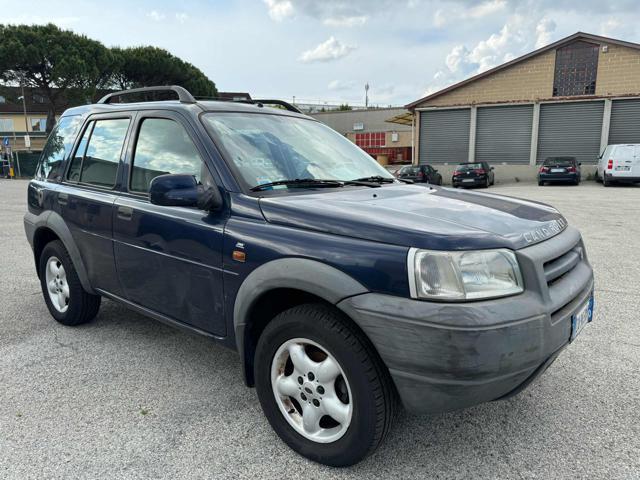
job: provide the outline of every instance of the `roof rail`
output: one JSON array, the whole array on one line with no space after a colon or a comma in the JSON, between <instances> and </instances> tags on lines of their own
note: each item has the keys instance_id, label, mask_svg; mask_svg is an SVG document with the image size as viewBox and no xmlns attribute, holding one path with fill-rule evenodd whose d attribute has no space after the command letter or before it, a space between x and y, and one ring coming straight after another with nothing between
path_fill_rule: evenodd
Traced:
<instances>
[{"instance_id":1,"label":"roof rail","mask_svg":"<svg viewBox=\"0 0 640 480\"><path fill-rule=\"evenodd\" d=\"M278 105L284 107L286 110L297 113L302 113L298 108L291 104L287 102L282 100L270 99L253 99L249 102L256 104Z\"/></svg>"},{"instance_id":2,"label":"roof rail","mask_svg":"<svg viewBox=\"0 0 640 480\"><path fill-rule=\"evenodd\" d=\"M297 113L304 113L293 105L287 102L282 100L268 99L252 99L248 98L234 99L218 97L204 97L198 96L197 98L201 100L226 101L226 102L241 103L250 104L259 106L266 105L278 105L289 111Z\"/></svg>"},{"instance_id":3,"label":"roof rail","mask_svg":"<svg viewBox=\"0 0 640 480\"><path fill-rule=\"evenodd\" d=\"M191 93L181 86L171 85L173 86L158 86L146 87L124 90L108 94L101 98L97 103L100 104L109 104L111 99L115 97L126 95L141 93L163 91L172 91L176 93L180 102L190 104L197 103L195 98L191 94Z\"/></svg>"}]
</instances>

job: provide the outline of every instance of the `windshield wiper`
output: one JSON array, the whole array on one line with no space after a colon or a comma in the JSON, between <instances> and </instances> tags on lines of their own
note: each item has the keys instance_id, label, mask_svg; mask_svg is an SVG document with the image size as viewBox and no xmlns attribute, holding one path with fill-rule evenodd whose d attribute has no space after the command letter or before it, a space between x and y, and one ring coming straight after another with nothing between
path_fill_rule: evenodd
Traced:
<instances>
[{"instance_id":1,"label":"windshield wiper","mask_svg":"<svg viewBox=\"0 0 640 480\"><path fill-rule=\"evenodd\" d=\"M376 175L374 176L364 177L351 180L351 182L365 182L381 184L384 183L394 183L396 179L380 176L381 175Z\"/></svg>"},{"instance_id":2,"label":"windshield wiper","mask_svg":"<svg viewBox=\"0 0 640 480\"><path fill-rule=\"evenodd\" d=\"M298 178L296 179L290 179L282 180L260 184L249 189L252 191L260 191L275 186L283 185L288 186L298 186L302 187L306 186L317 187L343 187L345 183L337 180L302 178Z\"/></svg>"}]
</instances>

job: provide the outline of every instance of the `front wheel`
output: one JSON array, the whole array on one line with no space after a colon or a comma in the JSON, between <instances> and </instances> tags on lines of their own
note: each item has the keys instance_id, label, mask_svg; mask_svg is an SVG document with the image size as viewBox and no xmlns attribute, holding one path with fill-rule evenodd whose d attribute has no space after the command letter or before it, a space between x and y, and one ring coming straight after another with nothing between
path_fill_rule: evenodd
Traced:
<instances>
[{"instance_id":1,"label":"front wheel","mask_svg":"<svg viewBox=\"0 0 640 480\"><path fill-rule=\"evenodd\" d=\"M391 425L395 408L395 393L390 376L368 340L338 311L329 306L318 304L307 304L292 308L278 315L267 325L258 342L254 365L257 393L264 412L272 427L284 442L300 454L314 461L331 466L344 467L357 463L375 451L387 435Z\"/></svg>"}]
</instances>

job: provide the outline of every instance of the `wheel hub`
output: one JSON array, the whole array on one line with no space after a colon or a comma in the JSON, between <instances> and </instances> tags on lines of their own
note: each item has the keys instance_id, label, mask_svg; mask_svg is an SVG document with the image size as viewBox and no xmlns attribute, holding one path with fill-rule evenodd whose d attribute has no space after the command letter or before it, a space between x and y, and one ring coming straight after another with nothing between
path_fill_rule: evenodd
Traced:
<instances>
[{"instance_id":1,"label":"wheel hub","mask_svg":"<svg viewBox=\"0 0 640 480\"><path fill-rule=\"evenodd\" d=\"M321 443L334 442L344 435L349 426L352 415L352 407L350 387L342 369L335 358L323 347L309 339L293 339L284 343L277 351L272 362L271 376L274 395L281 412L292 427L306 438ZM312 357L307 351L312 349Z\"/></svg>"}]
</instances>

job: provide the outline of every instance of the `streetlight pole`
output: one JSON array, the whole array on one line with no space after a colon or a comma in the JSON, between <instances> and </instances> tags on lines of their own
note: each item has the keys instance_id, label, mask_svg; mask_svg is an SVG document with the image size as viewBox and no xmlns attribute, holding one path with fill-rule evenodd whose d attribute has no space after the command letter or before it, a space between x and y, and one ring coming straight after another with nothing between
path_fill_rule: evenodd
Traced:
<instances>
[{"instance_id":1,"label":"streetlight pole","mask_svg":"<svg viewBox=\"0 0 640 480\"><path fill-rule=\"evenodd\" d=\"M27 147L27 143L29 136L29 123L27 115L26 102L25 94L24 89L24 85L21 81L21 88L22 98L23 110L25 121L25 129L26 133L25 138L25 147ZM29 145L28 149L30 150L30 145ZM30 140L29 143L30 144Z\"/></svg>"}]
</instances>

